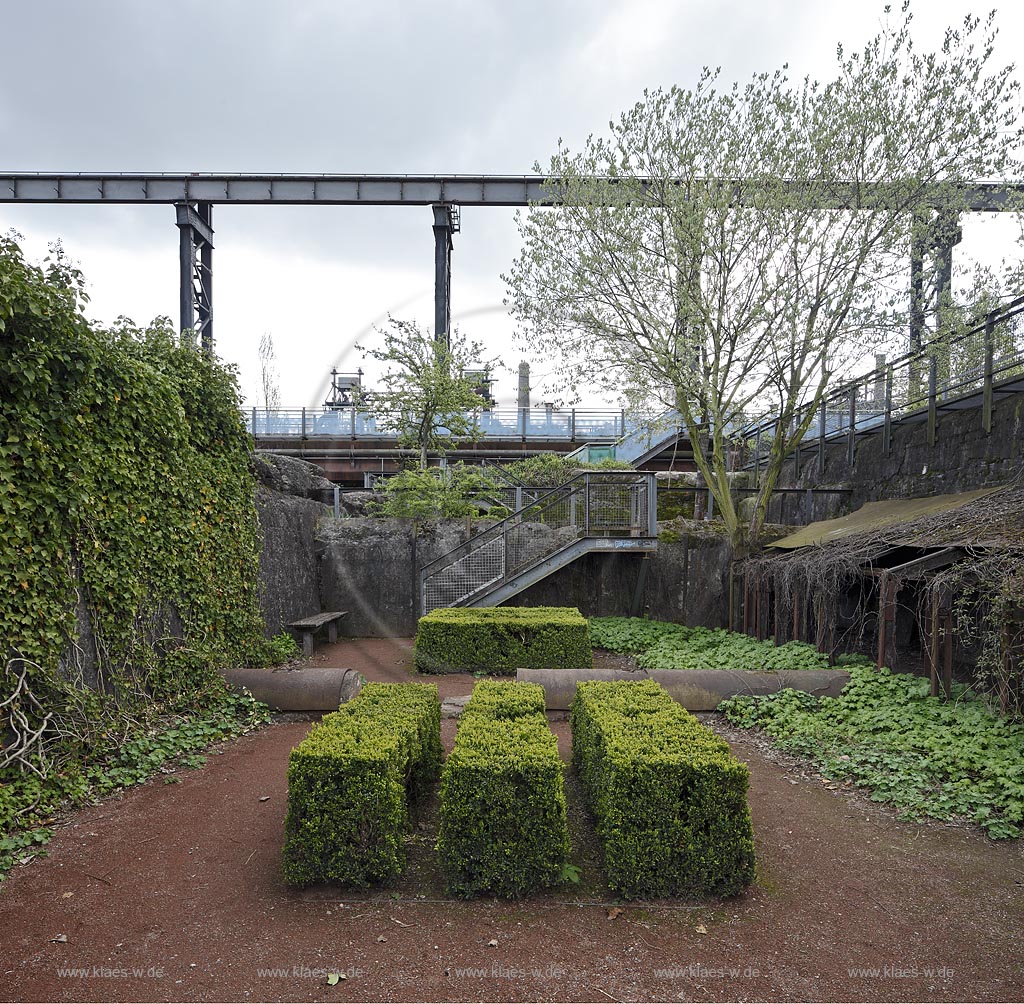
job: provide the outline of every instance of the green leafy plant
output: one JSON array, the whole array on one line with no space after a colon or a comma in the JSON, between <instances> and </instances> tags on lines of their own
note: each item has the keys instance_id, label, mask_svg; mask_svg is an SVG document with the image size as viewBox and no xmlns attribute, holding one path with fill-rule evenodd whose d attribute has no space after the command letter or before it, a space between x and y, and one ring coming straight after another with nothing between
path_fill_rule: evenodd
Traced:
<instances>
[{"instance_id":1,"label":"green leafy plant","mask_svg":"<svg viewBox=\"0 0 1024 1004\"><path fill-rule=\"evenodd\" d=\"M492 608L439 608L419 619L415 643L415 665L420 672L437 673L482 671L496 674L513 673L520 667L591 667L593 662L586 621L576 608L522 607L496 607Z\"/></svg>"},{"instance_id":2,"label":"green leafy plant","mask_svg":"<svg viewBox=\"0 0 1024 1004\"><path fill-rule=\"evenodd\" d=\"M181 750L167 723L193 720L208 725L193 750L260 717L251 698L240 704L228 695L217 665L260 664L266 645L257 592L260 531L254 501L250 440L241 421L236 374L180 337L169 319L159 318L144 329L121 317L109 330L92 325L83 317L84 280L57 245L41 268L26 262L14 236L0 238L0 574L0 729L6 736L0 760L0 814L6 839L18 840L59 809L145 777ZM139 764L124 762L126 750L140 754Z\"/></svg>"},{"instance_id":3,"label":"green leafy plant","mask_svg":"<svg viewBox=\"0 0 1024 1004\"><path fill-rule=\"evenodd\" d=\"M366 509L370 515L420 520L460 518L480 515L495 507L495 494L499 486L494 477L484 469L458 464L447 468L406 469L385 481L383 501L370 503Z\"/></svg>"},{"instance_id":4,"label":"green leafy plant","mask_svg":"<svg viewBox=\"0 0 1024 1004\"><path fill-rule=\"evenodd\" d=\"M747 801L749 770L732 756L727 745L680 706L654 681L579 682L571 711L573 757L602 842L605 868L611 888L626 898L704 894L727 895L739 892L754 880L753 832Z\"/></svg>"},{"instance_id":5,"label":"green leafy plant","mask_svg":"<svg viewBox=\"0 0 1024 1004\"><path fill-rule=\"evenodd\" d=\"M775 672L828 669L828 658L804 642L791 642L778 646L770 639L759 641L747 635L722 629L690 628L673 623L626 617L589 618L591 644L619 653L638 655L637 664L643 669L676 669L691 670L720 669ZM865 657L849 656L850 664Z\"/></svg>"},{"instance_id":6,"label":"green leafy plant","mask_svg":"<svg viewBox=\"0 0 1024 1004\"><path fill-rule=\"evenodd\" d=\"M442 754L440 735L440 705L436 685L414 684L367 684L356 698L322 719L291 754L288 769L288 798L283 855L283 875L289 884L303 886L320 882L335 882L358 886L381 883L403 871L406 861L405 838L410 829L410 804L420 801L438 778Z\"/></svg>"},{"instance_id":7,"label":"green leafy plant","mask_svg":"<svg viewBox=\"0 0 1024 1004\"><path fill-rule=\"evenodd\" d=\"M544 691L539 685L484 680L474 686L473 695L460 718L454 749L446 760L442 776L440 826L437 847L450 893L466 897L486 892L513 898L562 881L568 867L569 844L562 767L555 737L549 728L544 711Z\"/></svg>"},{"instance_id":8,"label":"green leafy plant","mask_svg":"<svg viewBox=\"0 0 1024 1004\"><path fill-rule=\"evenodd\" d=\"M779 748L811 758L826 777L869 788L873 800L898 806L905 818L965 819L982 827L991 838L1019 837L1024 820L1024 726L995 717L986 703L960 687L950 703L931 696L929 682L921 677L854 665L849 683L838 698L819 698L789 690L762 697L738 696L719 706L730 722L744 728L759 727Z\"/></svg>"}]
</instances>

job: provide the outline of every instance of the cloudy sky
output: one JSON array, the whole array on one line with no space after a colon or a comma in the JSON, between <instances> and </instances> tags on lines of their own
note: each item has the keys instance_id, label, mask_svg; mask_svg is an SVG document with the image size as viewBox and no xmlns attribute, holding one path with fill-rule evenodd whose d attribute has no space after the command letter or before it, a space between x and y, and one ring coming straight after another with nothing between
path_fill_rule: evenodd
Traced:
<instances>
[{"instance_id":1,"label":"cloudy sky","mask_svg":"<svg viewBox=\"0 0 1024 1004\"><path fill-rule=\"evenodd\" d=\"M695 84L702 65L720 66L726 82L789 63L792 76L830 77L838 41L856 49L880 27L883 4L807 0L383 0L373 3L330 0L2 0L4 70L0 84L0 171L285 172L310 173L529 173L535 161L546 161L560 137L574 147L638 99L645 87ZM361 365L354 343L373 340L373 326L389 313L432 324L433 243L430 207L216 207L215 324L218 354L239 367L243 391L254 404L259 376L257 344L270 331L277 349L282 404L315 406L323 400L328 370ZM0 206L0 230L18 229L31 256L42 258L48 241L60 237L90 281L90 316L106 322L123 313L141 322L159 313L177 317L177 233L171 206ZM528 354L512 342L513 321L502 310L502 279L519 245L512 209L466 208L453 257L453 318L464 332L487 343L511 368ZM971 6L933 0L914 6L917 45L936 48L946 25L958 23ZM999 58L1007 63L1024 50L1024 12L1017 5L1000 10ZM496 387L500 403L514 401L515 377L507 372ZM535 376L544 374L544 360L533 360Z\"/></svg>"}]
</instances>

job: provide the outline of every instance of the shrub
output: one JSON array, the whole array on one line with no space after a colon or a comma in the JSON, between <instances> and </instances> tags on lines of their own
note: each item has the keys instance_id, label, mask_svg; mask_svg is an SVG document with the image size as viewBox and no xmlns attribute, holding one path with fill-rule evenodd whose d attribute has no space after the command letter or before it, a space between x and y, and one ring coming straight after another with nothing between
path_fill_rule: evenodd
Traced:
<instances>
[{"instance_id":1,"label":"shrub","mask_svg":"<svg viewBox=\"0 0 1024 1004\"><path fill-rule=\"evenodd\" d=\"M681 707L654 681L628 682L580 682L571 712L573 756L602 841L605 867L611 888L626 898L703 894L727 895L741 891L754 880L754 853L752 827L747 802L748 768L733 757L726 744Z\"/></svg>"},{"instance_id":2,"label":"shrub","mask_svg":"<svg viewBox=\"0 0 1024 1004\"><path fill-rule=\"evenodd\" d=\"M440 706L436 686L420 684L368 684L357 698L322 719L291 754L288 771L288 809L285 823L284 876L287 883L300 886L320 882L339 882L360 886L384 881L402 872L406 862L404 838L409 830L409 803L421 798L438 777L442 753L440 738Z\"/></svg>"},{"instance_id":3,"label":"shrub","mask_svg":"<svg viewBox=\"0 0 1024 1004\"><path fill-rule=\"evenodd\" d=\"M576 608L521 607L497 607L493 608L440 608L420 618L415 643L415 665L420 672L443 673L481 670L502 674L514 673L517 668L591 667L593 658L586 621Z\"/></svg>"},{"instance_id":4,"label":"shrub","mask_svg":"<svg viewBox=\"0 0 1024 1004\"><path fill-rule=\"evenodd\" d=\"M543 687L495 680L478 683L459 723L454 749L446 760L442 777L440 832L437 846L450 893L466 897L485 892L512 898L559 882L569 849L562 767L555 739L544 715Z\"/></svg>"},{"instance_id":5,"label":"shrub","mask_svg":"<svg viewBox=\"0 0 1024 1004\"><path fill-rule=\"evenodd\" d=\"M494 500L500 487L493 475L484 469L457 464L447 468L405 469L387 480L384 486L384 499L380 502L371 502L367 507L367 513L376 516L406 518L419 520L459 518L478 515L494 507Z\"/></svg>"}]
</instances>

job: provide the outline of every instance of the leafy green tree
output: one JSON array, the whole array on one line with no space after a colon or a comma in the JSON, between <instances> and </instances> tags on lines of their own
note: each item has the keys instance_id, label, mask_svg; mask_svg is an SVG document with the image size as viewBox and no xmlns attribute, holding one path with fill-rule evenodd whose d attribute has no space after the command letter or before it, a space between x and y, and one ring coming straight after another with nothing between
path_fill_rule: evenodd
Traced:
<instances>
[{"instance_id":1,"label":"leafy green tree","mask_svg":"<svg viewBox=\"0 0 1024 1004\"><path fill-rule=\"evenodd\" d=\"M705 69L695 88L646 91L641 101L610 124L607 137L591 137L577 154L560 144L546 171L550 205L538 205L518 219L524 245L507 278L510 306L532 348L557 363L570 386L588 380L625 395L635 410L678 412L727 528L738 548L758 537L785 457L805 434L831 378L888 341L906 315L907 257L914 227L933 227L938 211L954 212L963 205L963 185L977 178L1012 180L1021 171L1014 155L1023 134L1018 115L1019 88L1010 68L990 68L994 21L968 17L958 30L949 29L940 52L920 54L912 44L907 6L900 21L888 24L857 54L839 49L834 80L790 82L784 71L758 74L744 86L720 87L716 73ZM729 446L743 424L754 414L778 416L750 522L742 519L728 488Z\"/></svg>"},{"instance_id":2,"label":"leafy green tree","mask_svg":"<svg viewBox=\"0 0 1024 1004\"><path fill-rule=\"evenodd\" d=\"M478 515L494 505L495 494L499 486L493 476L484 469L458 464L448 468L407 469L387 480L384 489L384 501L372 505L371 511L374 515L424 520L441 518L452 519Z\"/></svg>"},{"instance_id":3,"label":"leafy green tree","mask_svg":"<svg viewBox=\"0 0 1024 1004\"><path fill-rule=\"evenodd\" d=\"M429 453L443 455L458 443L476 438L478 427L477 415L484 401L476 391L477 383L466 371L494 368L495 362L483 360L481 343L466 341L457 330L452 331L449 345L435 339L414 322L390 318L388 327L378 330L385 340L383 348L356 346L360 351L388 367L383 376L383 389L374 391L364 402L365 409L375 417L384 429L396 433L402 446L418 449L420 469L426 470Z\"/></svg>"}]
</instances>

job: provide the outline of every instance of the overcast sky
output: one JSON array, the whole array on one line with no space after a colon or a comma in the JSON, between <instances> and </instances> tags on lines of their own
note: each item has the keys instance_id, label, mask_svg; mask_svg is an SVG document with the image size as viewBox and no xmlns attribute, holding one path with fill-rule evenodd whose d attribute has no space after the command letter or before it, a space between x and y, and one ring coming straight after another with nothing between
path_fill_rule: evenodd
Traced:
<instances>
[{"instance_id":1,"label":"overcast sky","mask_svg":"<svg viewBox=\"0 0 1024 1004\"><path fill-rule=\"evenodd\" d=\"M721 66L725 82L790 63L792 76L831 76L837 41L856 48L879 29L884 5L823 0L546 0L444 0L362 3L322 0L0 0L4 63L0 87L0 170L41 171L383 173L529 173L535 161L545 162L561 137L574 147L639 98L645 87L695 84L702 65ZM372 326L389 312L432 325L433 242L430 207L264 207L215 207L215 330L218 354L239 367L243 391L254 403L258 381L257 342L269 330L277 348L282 405L314 406L322 402L329 369L352 370L362 362L353 344L372 339ZM0 229L17 228L30 255L42 258L48 241L59 237L87 274L92 298L89 315L106 322L123 313L141 322L161 313L177 318L177 232L171 206L0 206ZM453 319L513 369L525 353L511 342L513 323L501 308L505 272L519 247L512 209L466 208L453 255ZM914 5L917 46L937 47L944 27L987 8L932 0ZM1024 13L1020 4L999 10L1001 62L1024 51ZM496 390L501 403L514 403L515 378L502 373ZM533 360L535 378L545 371L544 361Z\"/></svg>"}]
</instances>

